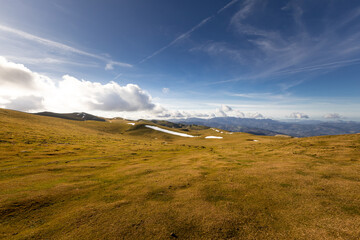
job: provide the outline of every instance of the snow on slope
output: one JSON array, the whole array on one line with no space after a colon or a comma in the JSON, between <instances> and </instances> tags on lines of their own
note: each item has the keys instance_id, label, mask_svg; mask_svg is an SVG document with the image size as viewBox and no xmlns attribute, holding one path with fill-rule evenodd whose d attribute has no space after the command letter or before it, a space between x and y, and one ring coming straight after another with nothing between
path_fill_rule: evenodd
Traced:
<instances>
[{"instance_id":1,"label":"snow on slope","mask_svg":"<svg viewBox=\"0 0 360 240\"><path fill-rule=\"evenodd\" d=\"M154 130L163 132L174 135L185 137L195 137L193 136L188 134L182 133L177 132L168 130L167 129L163 129L158 127L149 125L145 125L145 127L150 128Z\"/></svg>"},{"instance_id":2,"label":"snow on slope","mask_svg":"<svg viewBox=\"0 0 360 240\"><path fill-rule=\"evenodd\" d=\"M207 136L204 138L209 139L221 139L224 137L216 136Z\"/></svg>"}]
</instances>

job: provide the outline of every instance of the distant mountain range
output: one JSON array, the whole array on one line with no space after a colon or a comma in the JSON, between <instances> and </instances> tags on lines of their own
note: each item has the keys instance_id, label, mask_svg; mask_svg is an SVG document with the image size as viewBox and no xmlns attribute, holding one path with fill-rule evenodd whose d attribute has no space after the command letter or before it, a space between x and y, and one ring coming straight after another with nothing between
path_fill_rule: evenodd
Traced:
<instances>
[{"instance_id":1,"label":"distant mountain range","mask_svg":"<svg viewBox=\"0 0 360 240\"><path fill-rule=\"evenodd\" d=\"M199 118L177 119L168 120L177 123L203 125L205 126L223 129L228 131L243 132L260 135L274 136L280 134L296 137L303 137L327 135L353 134L360 132L360 122L348 121L326 122L318 121L314 121L284 122L268 119L239 118L231 117L216 117L218 118L204 119Z\"/></svg>"},{"instance_id":2,"label":"distant mountain range","mask_svg":"<svg viewBox=\"0 0 360 240\"><path fill-rule=\"evenodd\" d=\"M222 129L235 132L243 132L258 135L274 136L277 135L288 135L294 137L305 137L327 135L336 135L360 133L360 122L348 121L325 122L313 120L296 121L284 122L268 119L241 118L229 117L215 117L217 118L205 119L199 118L177 119L173 119L168 121L160 120L142 120L152 123L171 128L176 128L184 131L205 129L211 127ZM61 118L70 120L83 121L89 120L98 121L106 121L105 118L98 117L84 112L72 113L65 113L42 112L34 114L38 115Z\"/></svg>"},{"instance_id":3,"label":"distant mountain range","mask_svg":"<svg viewBox=\"0 0 360 240\"><path fill-rule=\"evenodd\" d=\"M35 113L35 115L39 115L43 116L54 117L71 120L82 121L90 120L99 121L105 121L105 119L99 117L86 113L82 112L68 113L63 113L43 112L38 112L40 113Z\"/></svg>"}]
</instances>

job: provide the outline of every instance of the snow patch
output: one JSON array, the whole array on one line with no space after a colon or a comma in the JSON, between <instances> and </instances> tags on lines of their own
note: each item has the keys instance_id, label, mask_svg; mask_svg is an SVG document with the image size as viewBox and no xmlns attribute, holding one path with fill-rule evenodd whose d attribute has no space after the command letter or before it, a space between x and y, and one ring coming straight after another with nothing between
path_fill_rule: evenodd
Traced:
<instances>
[{"instance_id":1,"label":"snow patch","mask_svg":"<svg viewBox=\"0 0 360 240\"><path fill-rule=\"evenodd\" d=\"M134 127L135 123L128 123L126 124L133 125Z\"/></svg>"},{"instance_id":2,"label":"snow patch","mask_svg":"<svg viewBox=\"0 0 360 240\"><path fill-rule=\"evenodd\" d=\"M217 132L220 132L218 129L212 128L211 129Z\"/></svg>"},{"instance_id":3,"label":"snow patch","mask_svg":"<svg viewBox=\"0 0 360 240\"><path fill-rule=\"evenodd\" d=\"M174 135L185 137L195 137L193 136L188 134L182 133L177 132L168 130L167 129L163 129L158 127L149 125L145 125L145 127L150 128L154 130L163 132Z\"/></svg>"},{"instance_id":4,"label":"snow patch","mask_svg":"<svg viewBox=\"0 0 360 240\"><path fill-rule=\"evenodd\" d=\"M223 137L217 136L207 136L204 138L209 139L223 139Z\"/></svg>"}]
</instances>

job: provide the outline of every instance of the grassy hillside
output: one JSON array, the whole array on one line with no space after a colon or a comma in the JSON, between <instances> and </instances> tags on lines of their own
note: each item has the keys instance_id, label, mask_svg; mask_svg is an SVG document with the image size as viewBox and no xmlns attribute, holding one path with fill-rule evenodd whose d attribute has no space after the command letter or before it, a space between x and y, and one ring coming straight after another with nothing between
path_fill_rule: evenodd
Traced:
<instances>
[{"instance_id":1,"label":"grassy hillside","mask_svg":"<svg viewBox=\"0 0 360 240\"><path fill-rule=\"evenodd\" d=\"M105 122L87 121L73 121L0 109L0 239L247 239L360 239L360 134L350 135L315 137L298 139L293 138L257 136L241 133L218 133L211 129L190 130L185 133L199 136L194 138L184 138L152 130L144 127L145 122L139 121L133 127L129 121L119 119ZM208 135L223 136L223 139L204 139Z\"/></svg>"}]
</instances>

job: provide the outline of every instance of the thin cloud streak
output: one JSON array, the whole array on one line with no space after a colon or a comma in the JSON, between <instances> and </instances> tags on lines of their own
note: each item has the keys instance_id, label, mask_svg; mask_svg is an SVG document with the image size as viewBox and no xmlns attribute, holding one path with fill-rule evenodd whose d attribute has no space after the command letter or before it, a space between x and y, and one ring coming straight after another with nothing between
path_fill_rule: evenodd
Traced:
<instances>
[{"instance_id":1,"label":"thin cloud streak","mask_svg":"<svg viewBox=\"0 0 360 240\"><path fill-rule=\"evenodd\" d=\"M215 15L213 15L203 20L198 24L191 29L185 33L182 34L167 45L154 52L154 53L141 60L139 63L140 64L148 60L162 52L173 45L177 43L177 42L190 36L190 34L205 24L212 19Z\"/></svg>"},{"instance_id":2,"label":"thin cloud streak","mask_svg":"<svg viewBox=\"0 0 360 240\"><path fill-rule=\"evenodd\" d=\"M311 71L321 70L328 69L336 68L345 66L352 65L360 64L360 58L355 58L357 59L352 59L341 61L332 62L323 64L308 66L296 69L275 72L275 74L289 74L302 72Z\"/></svg>"},{"instance_id":3,"label":"thin cloud streak","mask_svg":"<svg viewBox=\"0 0 360 240\"><path fill-rule=\"evenodd\" d=\"M238 2L238 0L234 0L229 3L225 5L225 6L219 9L216 14L213 15L204 19L203 20L188 31L182 34L178 37L173 40L173 41L156 51L150 55L139 61L139 64L143 63L147 61L155 56L159 54L168 48L172 46L181 40L186 38L190 36L191 34L192 33L210 21L219 14L223 11L231 6L237 2Z\"/></svg>"},{"instance_id":4,"label":"thin cloud streak","mask_svg":"<svg viewBox=\"0 0 360 240\"><path fill-rule=\"evenodd\" d=\"M240 0L232 0L232 1L219 10L217 11L217 15L218 14L225 10L231 6L239 1Z\"/></svg>"},{"instance_id":5,"label":"thin cloud streak","mask_svg":"<svg viewBox=\"0 0 360 240\"><path fill-rule=\"evenodd\" d=\"M71 61L63 60L65 59L46 57L39 58L27 57L20 57L16 56L6 55L2 57L4 57L9 60L13 61L20 62L23 64L33 64L31 65L38 64L52 64L50 65L57 64L62 64L78 66L85 67L101 67L97 64L93 63L82 63Z\"/></svg>"},{"instance_id":6,"label":"thin cloud streak","mask_svg":"<svg viewBox=\"0 0 360 240\"><path fill-rule=\"evenodd\" d=\"M0 24L0 31L7 32L28 40L36 42L46 46L48 46L59 49L60 50L70 52L81 55L97 59L102 61L108 64L117 65L123 67L132 67L132 65L130 64L121 62L113 61L100 55L95 54L84 51L67 45L62 43L57 42L37 36L17 29L5 26Z\"/></svg>"},{"instance_id":7,"label":"thin cloud streak","mask_svg":"<svg viewBox=\"0 0 360 240\"><path fill-rule=\"evenodd\" d=\"M258 100L259 99L276 100L287 100L287 99L292 96L289 94L282 94L264 93L228 93L229 96L246 98L250 99L254 99Z\"/></svg>"},{"instance_id":8,"label":"thin cloud streak","mask_svg":"<svg viewBox=\"0 0 360 240\"><path fill-rule=\"evenodd\" d=\"M352 59L348 60L332 62L324 64L315 65L302 67L300 68L293 69L280 71L276 71L271 73L275 76L278 75L289 75L299 73L309 72L314 71L329 70L347 66L360 64L360 58L355 58L357 59ZM204 85L213 85L225 83L236 82L243 80L252 80L260 78L266 75L267 74L258 74L254 75L250 75L246 76L246 75L236 78L225 80L207 83ZM295 86L299 84L304 81L300 81L300 83L295 84L291 84Z\"/></svg>"}]
</instances>

